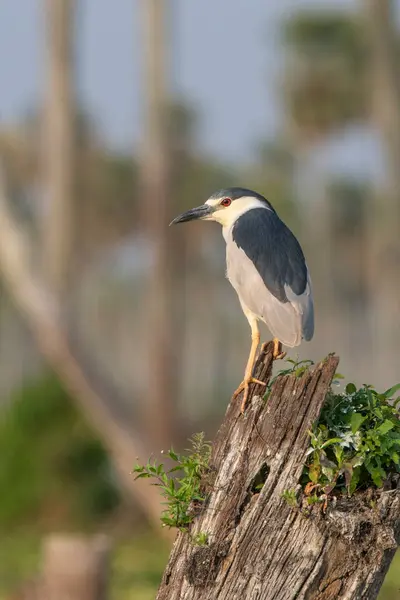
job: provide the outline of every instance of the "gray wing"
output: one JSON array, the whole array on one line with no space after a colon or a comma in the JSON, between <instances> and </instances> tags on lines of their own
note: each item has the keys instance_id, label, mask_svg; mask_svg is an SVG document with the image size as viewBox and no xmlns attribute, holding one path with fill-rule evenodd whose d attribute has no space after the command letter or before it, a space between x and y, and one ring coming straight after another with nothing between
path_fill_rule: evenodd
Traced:
<instances>
[{"instance_id":1,"label":"gray wing","mask_svg":"<svg viewBox=\"0 0 400 600\"><path fill-rule=\"evenodd\" d=\"M308 340L312 338L314 330L314 315L311 282L301 247L295 237L274 212L263 208L250 210L238 219L232 229L227 249L228 277L235 288L242 303L267 324L274 336L288 346L295 346L300 344L302 338Z\"/></svg>"}]
</instances>

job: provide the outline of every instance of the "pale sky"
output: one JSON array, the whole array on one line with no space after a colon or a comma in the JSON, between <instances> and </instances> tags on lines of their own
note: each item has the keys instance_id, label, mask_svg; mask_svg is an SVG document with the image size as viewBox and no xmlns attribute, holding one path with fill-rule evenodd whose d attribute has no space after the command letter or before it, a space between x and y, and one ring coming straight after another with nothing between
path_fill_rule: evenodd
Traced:
<instances>
[{"instance_id":1,"label":"pale sky","mask_svg":"<svg viewBox=\"0 0 400 600\"><path fill-rule=\"evenodd\" d=\"M174 14L172 51L174 90L197 108L202 116L199 134L200 148L209 151L222 160L246 159L250 156L257 141L273 134L280 127L279 84L282 55L279 45L279 23L290 11L309 6L325 8L357 6L356 0L172 0ZM76 0L80 11L76 33L77 71L79 98L94 118L104 139L115 149L127 149L138 143L141 133L141 77L140 0ZM42 76L43 26L40 0L2 0L0 10L0 119L7 122L16 121L40 103Z\"/></svg>"}]
</instances>

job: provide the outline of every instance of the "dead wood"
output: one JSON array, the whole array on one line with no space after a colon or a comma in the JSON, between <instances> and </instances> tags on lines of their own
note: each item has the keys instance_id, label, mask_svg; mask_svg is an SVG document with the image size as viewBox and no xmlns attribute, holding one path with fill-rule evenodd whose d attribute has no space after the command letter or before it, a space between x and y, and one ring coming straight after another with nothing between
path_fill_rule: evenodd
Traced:
<instances>
[{"instance_id":1,"label":"dead wood","mask_svg":"<svg viewBox=\"0 0 400 600\"><path fill-rule=\"evenodd\" d=\"M261 387L255 385L246 414L240 415L240 398L231 402L213 446L211 465L212 484L208 475L209 494L189 533L180 533L176 540L156 600L331 600L336 599L351 600L376 598L397 546L399 531L400 489L375 493L375 502L365 495L330 503L324 515L320 504L307 511L289 505L282 497L283 492L294 488L299 490L299 504L301 508L301 489L298 484L310 442L308 432L319 414L337 366L338 357L331 355L324 361L298 378L295 374L277 378L266 401L259 395ZM269 382L272 370L272 349L270 345L259 359L256 369L256 378ZM196 546L193 542L194 536L200 532L208 534L208 545Z\"/></svg>"}]
</instances>

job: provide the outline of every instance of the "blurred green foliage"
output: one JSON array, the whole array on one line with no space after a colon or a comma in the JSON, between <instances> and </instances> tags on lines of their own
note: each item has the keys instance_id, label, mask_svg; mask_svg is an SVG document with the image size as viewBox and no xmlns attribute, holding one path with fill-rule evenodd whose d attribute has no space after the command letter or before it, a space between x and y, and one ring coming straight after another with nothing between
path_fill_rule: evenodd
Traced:
<instances>
[{"instance_id":1,"label":"blurred green foliage","mask_svg":"<svg viewBox=\"0 0 400 600\"><path fill-rule=\"evenodd\" d=\"M400 596L400 551L398 551L392 563L388 573L386 577L382 588L378 597L378 600L399 600Z\"/></svg>"},{"instance_id":2,"label":"blurred green foliage","mask_svg":"<svg viewBox=\"0 0 400 600\"><path fill-rule=\"evenodd\" d=\"M9 600L9 594L19 588L22 583L32 580L38 571L40 555L40 536L27 532L9 535L3 533L0 546L0 600Z\"/></svg>"},{"instance_id":3,"label":"blurred green foliage","mask_svg":"<svg viewBox=\"0 0 400 600\"><path fill-rule=\"evenodd\" d=\"M285 90L287 109L306 141L309 135L316 135L322 137L350 122L367 117L367 65L366 34L361 21L344 13L324 11L301 11L289 18L284 29L285 44L294 63L287 73Z\"/></svg>"},{"instance_id":4,"label":"blurred green foliage","mask_svg":"<svg viewBox=\"0 0 400 600\"><path fill-rule=\"evenodd\" d=\"M119 500L117 489L112 480L112 474L108 457L102 445L77 411L54 375L46 374L40 379L26 385L15 393L2 413L0 421L0 489L8 492L0 494L0 531L7 532L32 520L44 530L61 521L67 522L72 526L80 526L84 524L86 528L109 514L117 507Z\"/></svg>"},{"instance_id":5,"label":"blurred green foliage","mask_svg":"<svg viewBox=\"0 0 400 600\"><path fill-rule=\"evenodd\" d=\"M19 389L7 402L2 411L0 421L0 488L2 492L0 496L0 600L5 600L25 582L34 581L40 570L41 542L43 534L56 530L96 531L106 525L112 531L112 519L120 505L118 490L113 481L111 465L104 447L76 409L69 396L52 373L48 373ZM124 540L116 542L113 560L110 597L116 600L149 600L154 598L169 552L169 543L161 539L155 534L136 530L128 534L124 526Z\"/></svg>"},{"instance_id":6,"label":"blurred green foliage","mask_svg":"<svg viewBox=\"0 0 400 600\"><path fill-rule=\"evenodd\" d=\"M138 535L133 534L129 541L121 542L116 548L113 564L113 575L111 583L110 600L154 600L164 570L167 563L170 550L170 544L153 533L149 532L143 532Z\"/></svg>"},{"instance_id":7,"label":"blurred green foliage","mask_svg":"<svg viewBox=\"0 0 400 600\"><path fill-rule=\"evenodd\" d=\"M301 51L322 51L338 53L347 56L349 60L357 58L359 62L365 58L366 45L362 22L358 19L349 17L347 14L338 12L314 11L301 11L287 21L284 30L285 40L288 46L292 46Z\"/></svg>"}]
</instances>

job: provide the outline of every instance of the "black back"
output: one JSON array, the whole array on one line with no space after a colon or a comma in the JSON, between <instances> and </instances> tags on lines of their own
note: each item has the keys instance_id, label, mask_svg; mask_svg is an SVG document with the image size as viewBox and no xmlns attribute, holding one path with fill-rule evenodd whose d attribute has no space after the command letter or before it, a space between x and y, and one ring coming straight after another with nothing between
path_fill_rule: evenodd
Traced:
<instances>
[{"instance_id":1,"label":"black back","mask_svg":"<svg viewBox=\"0 0 400 600\"><path fill-rule=\"evenodd\" d=\"M260 207L251 209L239 217L233 226L232 233L233 240L245 253L255 266L269 291L282 302L288 301L285 291L285 285L290 287L296 295L300 295L305 291L307 283L307 269L303 252L298 241L293 234L281 220L275 212Z\"/></svg>"}]
</instances>

